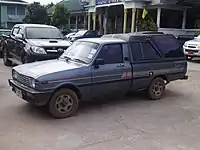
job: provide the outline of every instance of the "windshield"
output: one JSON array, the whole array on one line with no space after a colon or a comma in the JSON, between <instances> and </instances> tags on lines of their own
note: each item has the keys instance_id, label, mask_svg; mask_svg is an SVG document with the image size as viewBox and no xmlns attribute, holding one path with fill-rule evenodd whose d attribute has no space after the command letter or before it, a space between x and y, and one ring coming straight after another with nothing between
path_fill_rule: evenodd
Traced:
<instances>
[{"instance_id":1,"label":"windshield","mask_svg":"<svg viewBox=\"0 0 200 150\"><path fill-rule=\"evenodd\" d=\"M77 61L88 64L92 61L94 57L97 52L97 50L99 46L99 44L90 42L77 41L73 43L63 54L62 56L61 54L61 58L65 58L70 59L76 61Z\"/></svg>"},{"instance_id":2,"label":"windshield","mask_svg":"<svg viewBox=\"0 0 200 150\"><path fill-rule=\"evenodd\" d=\"M80 30L82 31L78 31L75 35L83 35L88 31L86 30Z\"/></svg>"},{"instance_id":3,"label":"windshield","mask_svg":"<svg viewBox=\"0 0 200 150\"><path fill-rule=\"evenodd\" d=\"M47 28L41 27L30 27L26 28L26 33L27 39L63 39L63 35L62 34L58 29L54 28L46 27Z\"/></svg>"}]
</instances>

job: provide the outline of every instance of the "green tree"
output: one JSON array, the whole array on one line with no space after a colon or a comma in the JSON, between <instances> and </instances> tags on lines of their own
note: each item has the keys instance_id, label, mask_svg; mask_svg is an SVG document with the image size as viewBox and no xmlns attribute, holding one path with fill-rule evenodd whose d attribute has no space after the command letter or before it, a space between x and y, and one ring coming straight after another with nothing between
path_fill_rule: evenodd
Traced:
<instances>
[{"instance_id":1,"label":"green tree","mask_svg":"<svg viewBox=\"0 0 200 150\"><path fill-rule=\"evenodd\" d=\"M42 24L46 24L48 21L48 15L45 7L43 6L38 2L35 2L33 3L28 6L28 10L26 15L24 19L24 22L27 23Z\"/></svg>"},{"instance_id":2,"label":"green tree","mask_svg":"<svg viewBox=\"0 0 200 150\"><path fill-rule=\"evenodd\" d=\"M65 28L65 27L68 23L69 12L68 14L67 9L67 8L63 3L59 3L55 5L54 8L52 16L52 23L55 27L56 26L60 28Z\"/></svg>"}]
</instances>

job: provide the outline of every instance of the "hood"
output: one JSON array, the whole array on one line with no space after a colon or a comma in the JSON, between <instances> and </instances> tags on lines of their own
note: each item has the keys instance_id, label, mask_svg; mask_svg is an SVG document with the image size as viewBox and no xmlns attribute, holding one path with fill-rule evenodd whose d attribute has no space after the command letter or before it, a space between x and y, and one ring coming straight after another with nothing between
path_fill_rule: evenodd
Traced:
<instances>
[{"instance_id":1,"label":"hood","mask_svg":"<svg viewBox=\"0 0 200 150\"><path fill-rule=\"evenodd\" d=\"M35 78L35 79L44 75L46 75L63 71L70 70L83 67L85 65L72 62L68 62L64 60L60 60L56 59L55 60L41 61L39 62L29 63L22 65L17 66L12 69L16 70L19 73L23 75L24 75Z\"/></svg>"},{"instance_id":2,"label":"hood","mask_svg":"<svg viewBox=\"0 0 200 150\"><path fill-rule=\"evenodd\" d=\"M63 47L70 46L71 44L69 41L61 39L28 39L27 42L34 46L41 46L41 47L45 46L43 47L48 46L59 46Z\"/></svg>"},{"instance_id":3,"label":"hood","mask_svg":"<svg viewBox=\"0 0 200 150\"><path fill-rule=\"evenodd\" d=\"M191 40L186 42L188 44L200 45L200 39L195 39Z\"/></svg>"}]
</instances>

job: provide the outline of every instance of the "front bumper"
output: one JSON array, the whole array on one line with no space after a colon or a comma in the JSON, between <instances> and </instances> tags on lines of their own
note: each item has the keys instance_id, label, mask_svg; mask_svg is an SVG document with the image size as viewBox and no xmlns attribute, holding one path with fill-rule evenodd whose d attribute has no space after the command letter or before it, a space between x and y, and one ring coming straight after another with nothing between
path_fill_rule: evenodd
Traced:
<instances>
[{"instance_id":1,"label":"front bumper","mask_svg":"<svg viewBox=\"0 0 200 150\"><path fill-rule=\"evenodd\" d=\"M12 87L12 91L16 93L19 97L28 102L37 106L42 106L46 105L49 101L52 95L53 91L37 91L33 89L23 85L12 79L9 79L8 81L10 86ZM20 90L20 94L19 96L19 92Z\"/></svg>"},{"instance_id":2,"label":"front bumper","mask_svg":"<svg viewBox=\"0 0 200 150\"><path fill-rule=\"evenodd\" d=\"M200 49L198 48L189 48L183 47L184 52L185 56L198 57L200 57Z\"/></svg>"}]
</instances>

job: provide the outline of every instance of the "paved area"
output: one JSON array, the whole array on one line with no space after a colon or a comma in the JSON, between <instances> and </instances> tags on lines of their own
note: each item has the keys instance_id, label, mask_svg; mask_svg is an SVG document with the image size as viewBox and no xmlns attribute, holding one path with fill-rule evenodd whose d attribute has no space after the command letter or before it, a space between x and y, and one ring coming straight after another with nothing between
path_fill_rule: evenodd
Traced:
<instances>
[{"instance_id":1,"label":"paved area","mask_svg":"<svg viewBox=\"0 0 200 150\"><path fill-rule=\"evenodd\" d=\"M3 65L0 59L0 103L0 149L3 150L130 150L200 150L200 100L199 96L200 92L200 61L195 61L189 64L189 81L177 81L168 85L164 98L159 101L148 101L141 95L134 95L127 97L109 100L104 100L97 103L86 103L82 105L78 114L74 117L62 120L54 120L44 111L31 106L27 103L19 99L11 90L8 86L7 81L11 74L11 68L3 66Z\"/></svg>"}]
</instances>

